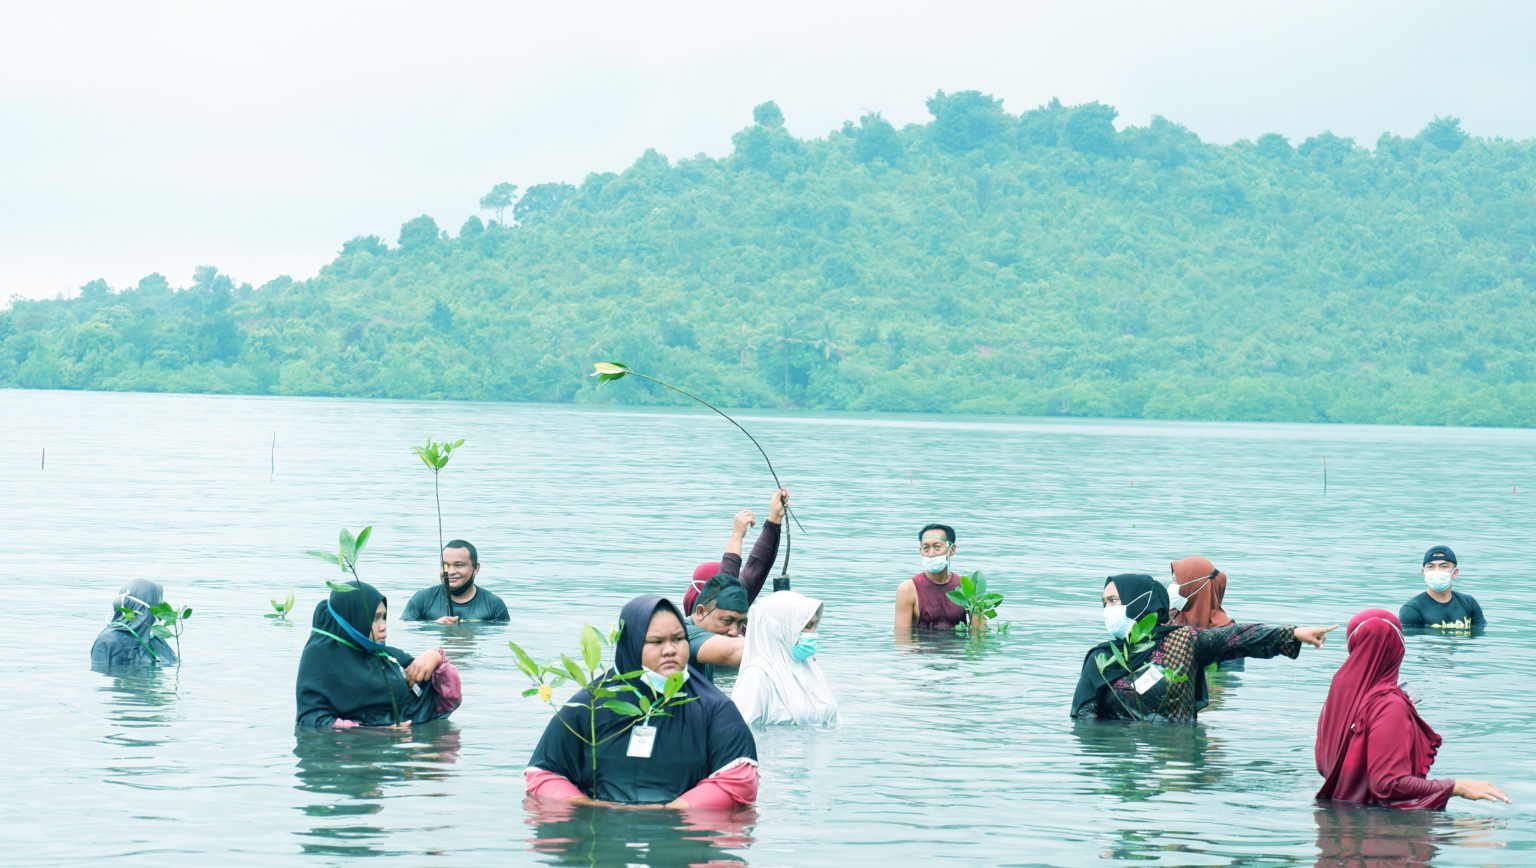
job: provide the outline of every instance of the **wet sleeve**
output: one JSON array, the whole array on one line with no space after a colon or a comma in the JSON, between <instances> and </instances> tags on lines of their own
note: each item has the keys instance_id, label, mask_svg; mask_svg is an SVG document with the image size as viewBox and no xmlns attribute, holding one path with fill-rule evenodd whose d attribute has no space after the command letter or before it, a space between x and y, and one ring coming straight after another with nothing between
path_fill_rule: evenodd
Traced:
<instances>
[{"instance_id":1,"label":"wet sleeve","mask_svg":"<svg viewBox=\"0 0 1536 868\"><path fill-rule=\"evenodd\" d=\"M1487 622L1479 603L1474 598L1468 597L1471 611L1471 622L1473 627L1485 627Z\"/></svg>"},{"instance_id":2,"label":"wet sleeve","mask_svg":"<svg viewBox=\"0 0 1536 868\"><path fill-rule=\"evenodd\" d=\"M457 668L445 660L436 670L431 680L432 687L436 695L434 711L437 716L446 716L459 707L462 702L462 684Z\"/></svg>"},{"instance_id":3,"label":"wet sleeve","mask_svg":"<svg viewBox=\"0 0 1536 868\"><path fill-rule=\"evenodd\" d=\"M1425 626L1425 622L1417 607L1412 601L1401 606L1398 615L1399 621L1403 627L1421 627Z\"/></svg>"},{"instance_id":4,"label":"wet sleeve","mask_svg":"<svg viewBox=\"0 0 1536 868\"><path fill-rule=\"evenodd\" d=\"M536 768L530 767L525 770L525 791L528 795L549 799L566 800L583 795L577 786L559 774Z\"/></svg>"},{"instance_id":5,"label":"wet sleeve","mask_svg":"<svg viewBox=\"0 0 1536 868\"><path fill-rule=\"evenodd\" d=\"M1096 697L1079 705L1072 714L1072 718L1078 720L1090 720L1100 718L1098 699Z\"/></svg>"},{"instance_id":6,"label":"wet sleeve","mask_svg":"<svg viewBox=\"0 0 1536 868\"><path fill-rule=\"evenodd\" d=\"M496 596L492 614L487 620L495 622L505 623L510 621L510 613L504 601L500 598Z\"/></svg>"},{"instance_id":7,"label":"wet sleeve","mask_svg":"<svg viewBox=\"0 0 1536 868\"><path fill-rule=\"evenodd\" d=\"M427 620L423 610L424 604L423 598L426 591L419 591L410 598L401 615L401 621L414 621Z\"/></svg>"},{"instance_id":8,"label":"wet sleeve","mask_svg":"<svg viewBox=\"0 0 1536 868\"><path fill-rule=\"evenodd\" d=\"M698 653L706 641L716 635L691 623L687 623L685 627L689 646L689 664L699 666Z\"/></svg>"},{"instance_id":9,"label":"wet sleeve","mask_svg":"<svg viewBox=\"0 0 1536 868\"><path fill-rule=\"evenodd\" d=\"M766 579L776 561L781 533L781 524L773 522L765 522L740 573L740 580L747 590L749 602L755 600L765 583Z\"/></svg>"},{"instance_id":10,"label":"wet sleeve","mask_svg":"<svg viewBox=\"0 0 1536 868\"><path fill-rule=\"evenodd\" d=\"M757 795L759 782L757 764L752 760L740 759L701 781L693 788L683 793L680 798L692 808L729 808L754 804Z\"/></svg>"},{"instance_id":11,"label":"wet sleeve","mask_svg":"<svg viewBox=\"0 0 1536 868\"><path fill-rule=\"evenodd\" d=\"M1294 626L1271 627L1261 624L1235 624L1224 627L1199 630L1194 641L1195 665L1203 666L1223 660L1244 657L1264 659L1282 655L1294 659L1299 655L1301 642L1294 635Z\"/></svg>"},{"instance_id":12,"label":"wet sleeve","mask_svg":"<svg viewBox=\"0 0 1536 868\"><path fill-rule=\"evenodd\" d=\"M1415 775L1409 747L1414 724L1400 697L1386 697L1373 703L1365 717L1367 737L1367 772L1372 798L1395 808L1441 810L1445 808L1455 787L1454 779L1432 780Z\"/></svg>"}]
</instances>

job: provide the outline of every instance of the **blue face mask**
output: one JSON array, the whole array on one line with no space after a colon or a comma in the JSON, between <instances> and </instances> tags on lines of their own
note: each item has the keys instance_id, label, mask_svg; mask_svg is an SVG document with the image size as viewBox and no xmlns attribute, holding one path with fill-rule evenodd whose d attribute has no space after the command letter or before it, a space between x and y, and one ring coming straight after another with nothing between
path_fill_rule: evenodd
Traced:
<instances>
[{"instance_id":1,"label":"blue face mask","mask_svg":"<svg viewBox=\"0 0 1536 868\"><path fill-rule=\"evenodd\" d=\"M817 633L802 633L796 645L791 647L790 652L794 660L803 662L817 653Z\"/></svg>"},{"instance_id":2,"label":"blue face mask","mask_svg":"<svg viewBox=\"0 0 1536 868\"><path fill-rule=\"evenodd\" d=\"M1104 606L1103 615L1105 628L1113 638L1123 638L1127 636L1134 622L1128 617L1126 607L1122 605Z\"/></svg>"},{"instance_id":3,"label":"blue face mask","mask_svg":"<svg viewBox=\"0 0 1536 868\"><path fill-rule=\"evenodd\" d=\"M1438 592L1442 592L1450 588L1452 584L1452 572L1444 570L1428 570L1423 573L1426 583L1431 590Z\"/></svg>"}]
</instances>

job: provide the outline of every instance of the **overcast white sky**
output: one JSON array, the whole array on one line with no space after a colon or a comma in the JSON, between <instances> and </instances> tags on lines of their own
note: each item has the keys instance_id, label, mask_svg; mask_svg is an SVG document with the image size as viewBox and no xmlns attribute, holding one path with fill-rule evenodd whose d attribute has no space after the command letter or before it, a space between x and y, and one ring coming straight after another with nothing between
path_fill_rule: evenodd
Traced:
<instances>
[{"instance_id":1,"label":"overcast white sky","mask_svg":"<svg viewBox=\"0 0 1536 868\"><path fill-rule=\"evenodd\" d=\"M195 265L209 264L256 286L279 274L310 277L353 235L377 233L393 244L402 222L425 212L453 233L493 183L579 182L590 171L622 170L649 146L673 158L725 154L757 102L777 100L794 135L817 138L872 109L899 125L929 119L923 103L936 89L989 91L1017 114L1058 96L1067 104L1097 100L1116 106L1122 124L1143 124L1159 113L1220 144L1277 131L1298 141L1327 129L1371 146L1383 131L1411 136L1436 115L1456 115L1473 136L1536 138L1536 1L1366 2L1295 0L1280 2L904 2L644 3L418 2L230 1L6 3L0 10L0 296L50 297L102 276L119 289L156 270L185 286Z\"/></svg>"}]
</instances>

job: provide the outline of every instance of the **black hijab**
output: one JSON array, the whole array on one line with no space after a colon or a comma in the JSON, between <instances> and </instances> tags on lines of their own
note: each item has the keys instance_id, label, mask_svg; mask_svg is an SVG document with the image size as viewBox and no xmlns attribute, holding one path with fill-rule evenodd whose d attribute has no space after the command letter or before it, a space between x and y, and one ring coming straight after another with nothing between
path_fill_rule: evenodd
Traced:
<instances>
[{"instance_id":1,"label":"black hijab","mask_svg":"<svg viewBox=\"0 0 1536 868\"><path fill-rule=\"evenodd\" d=\"M529 761L529 766L562 775L592 799L633 804L668 803L739 758L757 759L754 737L736 707L697 668L689 666L689 676L679 694L695 696L696 700L671 708L669 716L653 716L650 722L657 730L650 758L627 757L629 730L637 719L599 707L596 718L597 766L593 770L591 748L570 730L587 734L591 725L586 708L563 707L550 722ZM633 598L621 611L621 630L615 646L614 674L642 670L641 653L650 621L659 610L675 614L680 626L686 623L682 612L668 600L655 594ZM593 701L587 689L573 696L569 704L584 705ZM656 695L640 678L629 681L652 698Z\"/></svg>"},{"instance_id":2,"label":"black hijab","mask_svg":"<svg viewBox=\"0 0 1536 868\"><path fill-rule=\"evenodd\" d=\"M312 621L312 631L301 656L296 683L297 724L327 726L342 718L367 726L384 726L407 720L419 724L440 716L435 710L435 692L430 682L417 685L417 691L407 684L401 667L409 664L412 658L403 651L369 641L374 612L387 599L371 585L357 582L348 592L332 591L328 599L316 605Z\"/></svg>"},{"instance_id":3,"label":"black hijab","mask_svg":"<svg viewBox=\"0 0 1536 868\"><path fill-rule=\"evenodd\" d=\"M1135 654L1125 650L1133 671L1127 672L1113 657L1110 647L1112 643L1125 641L1112 638L1095 646L1085 657L1072 702L1072 716L1076 716L1083 706L1094 699L1117 679L1139 672L1151 658L1162 638L1181 627L1169 623L1169 599L1166 588L1147 574L1121 574L1108 577L1104 584L1115 583L1120 600L1126 607L1126 614L1134 623L1150 611L1158 612L1158 623L1153 632L1153 646ZM1095 661L1100 652L1112 658L1112 662L1101 671ZM1203 669L1197 687L1201 699L1205 696Z\"/></svg>"},{"instance_id":4,"label":"black hijab","mask_svg":"<svg viewBox=\"0 0 1536 868\"><path fill-rule=\"evenodd\" d=\"M178 661L175 652L165 640L154 635L151 628L159 619L148 610L163 601L163 589L160 584L146 579L136 579L124 584L113 601L112 620L97 637L91 649L92 667L106 668L174 664Z\"/></svg>"}]
</instances>

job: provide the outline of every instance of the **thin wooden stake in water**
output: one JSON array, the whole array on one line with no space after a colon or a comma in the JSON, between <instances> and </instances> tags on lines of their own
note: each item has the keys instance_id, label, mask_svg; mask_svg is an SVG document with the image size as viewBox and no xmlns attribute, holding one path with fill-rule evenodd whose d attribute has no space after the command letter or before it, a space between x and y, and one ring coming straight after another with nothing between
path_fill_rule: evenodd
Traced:
<instances>
[{"instance_id":1,"label":"thin wooden stake in water","mask_svg":"<svg viewBox=\"0 0 1536 868\"><path fill-rule=\"evenodd\" d=\"M1325 455L1323 458L1323 495L1326 496L1327 492L1327 460Z\"/></svg>"},{"instance_id":2,"label":"thin wooden stake in water","mask_svg":"<svg viewBox=\"0 0 1536 868\"><path fill-rule=\"evenodd\" d=\"M275 478L275 445L277 433L278 432L274 431L270 455L270 468L269 481Z\"/></svg>"},{"instance_id":3,"label":"thin wooden stake in water","mask_svg":"<svg viewBox=\"0 0 1536 868\"><path fill-rule=\"evenodd\" d=\"M42 448L42 453L40 465L40 470L45 469L46 463L46 447Z\"/></svg>"}]
</instances>

